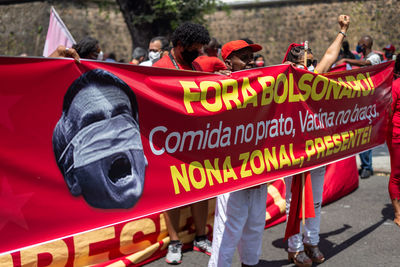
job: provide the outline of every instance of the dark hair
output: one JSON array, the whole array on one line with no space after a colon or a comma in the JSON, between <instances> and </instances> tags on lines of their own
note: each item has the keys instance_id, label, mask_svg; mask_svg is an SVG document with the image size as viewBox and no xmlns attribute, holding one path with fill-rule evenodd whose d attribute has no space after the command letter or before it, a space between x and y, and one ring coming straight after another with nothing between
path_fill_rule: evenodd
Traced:
<instances>
[{"instance_id":1,"label":"dark hair","mask_svg":"<svg viewBox=\"0 0 400 267\"><path fill-rule=\"evenodd\" d=\"M249 44L254 44L254 43L251 39L247 38L243 38L239 40L242 40L248 43Z\"/></svg>"},{"instance_id":2,"label":"dark hair","mask_svg":"<svg viewBox=\"0 0 400 267\"><path fill-rule=\"evenodd\" d=\"M133 52L132 57L134 59L139 60L142 56L145 60L147 57L147 50L142 47L136 47Z\"/></svg>"},{"instance_id":3,"label":"dark hair","mask_svg":"<svg viewBox=\"0 0 400 267\"><path fill-rule=\"evenodd\" d=\"M397 73L395 74L400 75L400 52L399 55L398 53L396 57L395 64L394 73Z\"/></svg>"},{"instance_id":4,"label":"dark hair","mask_svg":"<svg viewBox=\"0 0 400 267\"><path fill-rule=\"evenodd\" d=\"M112 53L109 53L107 57L108 59L112 59L116 61L116 54L114 52L110 52Z\"/></svg>"},{"instance_id":5,"label":"dark hair","mask_svg":"<svg viewBox=\"0 0 400 267\"><path fill-rule=\"evenodd\" d=\"M132 113L133 117L137 122L137 103L135 94L127 84L119 78L113 74L107 71L100 69L94 69L83 74L71 84L64 96L63 107L63 113L68 114L69 109L72 102L75 96L82 90L87 87L92 86L104 87L105 86L112 86L122 90L128 97L131 103Z\"/></svg>"},{"instance_id":6,"label":"dark hair","mask_svg":"<svg viewBox=\"0 0 400 267\"><path fill-rule=\"evenodd\" d=\"M255 60L260 57L262 57L264 60L264 56L260 54L255 54L253 59Z\"/></svg>"},{"instance_id":7,"label":"dark hair","mask_svg":"<svg viewBox=\"0 0 400 267\"><path fill-rule=\"evenodd\" d=\"M286 60L294 63L298 63L301 57L304 56L305 52L304 46L295 46L297 47L293 47L288 54ZM308 48L307 53L313 54L310 48Z\"/></svg>"},{"instance_id":8,"label":"dark hair","mask_svg":"<svg viewBox=\"0 0 400 267\"><path fill-rule=\"evenodd\" d=\"M77 52L81 58L88 58L89 55L97 50L99 42L98 40L93 38L89 36L86 36L76 44L75 44L71 47L74 48Z\"/></svg>"},{"instance_id":9,"label":"dark hair","mask_svg":"<svg viewBox=\"0 0 400 267\"><path fill-rule=\"evenodd\" d=\"M52 138L53 148L58 167L64 176L66 171L67 171L66 166L71 166L73 158L72 150L68 150L63 163L58 162L62 153L70 141L73 137L73 132L77 130L66 122L67 115L71 104L75 96L82 90L90 86L113 86L123 91L128 97L130 101L132 111L132 115L135 121L138 123L138 107L135 94L127 84L115 75L102 69L94 69L83 74L70 85L64 96L62 112L62 116L55 127Z\"/></svg>"},{"instance_id":10,"label":"dark hair","mask_svg":"<svg viewBox=\"0 0 400 267\"><path fill-rule=\"evenodd\" d=\"M168 51L170 48L169 41L166 37L162 36L158 36L153 38L150 40L150 43L157 41L157 40L160 41L161 45L161 50L164 51Z\"/></svg>"},{"instance_id":11,"label":"dark hair","mask_svg":"<svg viewBox=\"0 0 400 267\"><path fill-rule=\"evenodd\" d=\"M178 41L180 41L182 46L184 47L188 47L196 43L202 44L204 45L209 43L210 39L209 33L207 29L201 25L192 23L190 22L186 22L181 25L173 32L172 37L172 43L175 48L178 45Z\"/></svg>"}]
</instances>

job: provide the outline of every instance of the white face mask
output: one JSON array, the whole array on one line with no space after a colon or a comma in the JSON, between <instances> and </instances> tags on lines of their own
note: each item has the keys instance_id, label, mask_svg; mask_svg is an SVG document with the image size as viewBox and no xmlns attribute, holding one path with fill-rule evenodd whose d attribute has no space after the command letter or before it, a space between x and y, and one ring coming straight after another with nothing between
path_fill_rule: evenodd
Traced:
<instances>
[{"instance_id":1,"label":"white face mask","mask_svg":"<svg viewBox=\"0 0 400 267\"><path fill-rule=\"evenodd\" d=\"M150 51L148 55L149 58L152 63L154 63L160 59L161 53L162 52L158 52Z\"/></svg>"},{"instance_id":2,"label":"white face mask","mask_svg":"<svg viewBox=\"0 0 400 267\"><path fill-rule=\"evenodd\" d=\"M70 171L74 168L85 166L94 162L110 156L116 153L131 150L143 150L138 125L133 119L133 118L127 115L119 115L112 118L96 122L82 129L77 133L66 147L59 159L59 163L61 163L66 153L71 145L73 146L73 164L67 169L66 173Z\"/></svg>"},{"instance_id":3,"label":"white face mask","mask_svg":"<svg viewBox=\"0 0 400 267\"><path fill-rule=\"evenodd\" d=\"M101 51L98 53L97 60L102 61L104 57L104 55L103 51Z\"/></svg>"},{"instance_id":4,"label":"white face mask","mask_svg":"<svg viewBox=\"0 0 400 267\"><path fill-rule=\"evenodd\" d=\"M311 66L307 67L307 70L311 72L314 72L314 68L315 69L313 65L309 65ZM298 64L297 63L296 67L301 69L305 69L304 65Z\"/></svg>"}]
</instances>

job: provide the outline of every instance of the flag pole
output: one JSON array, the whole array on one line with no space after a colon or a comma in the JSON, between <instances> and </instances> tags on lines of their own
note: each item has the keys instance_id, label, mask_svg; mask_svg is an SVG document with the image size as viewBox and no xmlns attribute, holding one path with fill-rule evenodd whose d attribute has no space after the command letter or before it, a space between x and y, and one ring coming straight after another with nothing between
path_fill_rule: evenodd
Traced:
<instances>
[{"instance_id":1,"label":"flag pole","mask_svg":"<svg viewBox=\"0 0 400 267\"><path fill-rule=\"evenodd\" d=\"M304 66L307 67L307 53L308 47L308 43L307 39L304 43L304 52L305 50L304 55Z\"/></svg>"},{"instance_id":2,"label":"flag pole","mask_svg":"<svg viewBox=\"0 0 400 267\"><path fill-rule=\"evenodd\" d=\"M302 181L302 217L302 222L304 226L305 224L305 173L303 172L301 177ZM307 54L308 46L308 42L307 39L304 43L304 65L307 69Z\"/></svg>"},{"instance_id":3,"label":"flag pole","mask_svg":"<svg viewBox=\"0 0 400 267\"><path fill-rule=\"evenodd\" d=\"M302 181L302 203L301 201L302 205L302 222L304 226L305 224L305 173L303 172L301 177Z\"/></svg>"}]
</instances>

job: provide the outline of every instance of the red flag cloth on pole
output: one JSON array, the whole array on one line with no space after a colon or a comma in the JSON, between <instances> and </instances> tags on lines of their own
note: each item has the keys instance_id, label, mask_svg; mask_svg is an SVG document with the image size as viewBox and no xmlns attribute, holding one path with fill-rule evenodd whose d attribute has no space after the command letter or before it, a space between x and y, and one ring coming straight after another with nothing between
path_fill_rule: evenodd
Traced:
<instances>
[{"instance_id":1,"label":"red flag cloth on pole","mask_svg":"<svg viewBox=\"0 0 400 267\"><path fill-rule=\"evenodd\" d=\"M291 188L292 197L291 202L289 214L287 222L284 240L286 240L291 236L296 234L300 232L300 222L302 218L302 184L301 180L302 178L302 174L298 174L293 176ZM305 218L310 218L315 217L315 214L313 202L312 185L310 172L305 173L305 188L304 192L305 196Z\"/></svg>"},{"instance_id":2,"label":"red flag cloth on pole","mask_svg":"<svg viewBox=\"0 0 400 267\"><path fill-rule=\"evenodd\" d=\"M76 43L74 39L66 26L54 8L55 7L51 7L49 25L45 43L43 54L44 57L48 57L59 45L63 45L67 47L71 47L72 45Z\"/></svg>"}]
</instances>

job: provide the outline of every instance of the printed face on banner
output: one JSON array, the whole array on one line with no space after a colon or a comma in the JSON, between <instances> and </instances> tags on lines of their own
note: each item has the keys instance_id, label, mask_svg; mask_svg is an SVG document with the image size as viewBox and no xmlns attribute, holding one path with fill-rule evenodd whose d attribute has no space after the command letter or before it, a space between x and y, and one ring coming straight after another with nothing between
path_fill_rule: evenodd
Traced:
<instances>
[{"instance_id":1,"label":"printed face on banner","mask_svg":"<svg viewBox=\"0 0 400 267\"><path fill-rule=\"evenodd\" d=\"M89 205L97 208L112 209L123 208L127 209L133 207L142 195L144 183L145 170L147 163L143 152L137 116L137 105L134 93L122 80L110 73L102 70L97 69L88 72L79 77L69 88L64 98L63 113L53 132L53 147L57 163L62 173L70 191L75 196L82 195Z\"/></svg>"}]
</instances>

